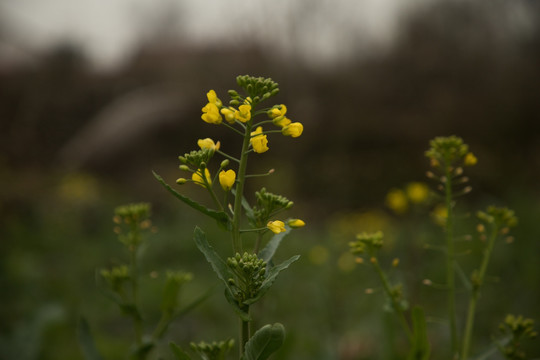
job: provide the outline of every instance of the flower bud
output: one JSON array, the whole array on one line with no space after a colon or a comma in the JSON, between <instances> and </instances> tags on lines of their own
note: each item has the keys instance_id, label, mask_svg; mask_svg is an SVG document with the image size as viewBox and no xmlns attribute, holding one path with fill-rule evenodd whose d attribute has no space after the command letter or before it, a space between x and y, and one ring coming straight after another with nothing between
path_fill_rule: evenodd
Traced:
<instances>
[{"instance_id":1,"label":"flower bud","mask_svg":"<svg viewBox=\"0 0 540 360\"><path fill-rule=\"evenodd\" d=\"M220 165L221 168L224 168L228 166L230 162L228 159L226 159L222 161Z\"/></svg>"},{"instance_id":2,"label":"flower bud","mask_svg":"<svg viewBox=\"0 0 540 360\"><path fill-rule=\"evenodd\" d=\"M186 183L188 181L184 178L178 178L176 181L177 184L181 185Z\"/></svg>"},{"instance_id":3,"label":"flower bud","mask_svg":"<svg viewBox=\"0 0 540 360\"><path fill-rule=\"evenodd\" d=\"M290 226L292 228L299 228L305 226L305 222L300 219L292 219L288 221L288 226Z\"/></svg>"},{"instance_id":4,"label":"flower bud","mask_svg":"<svg viewBox=\"0 0 540 360\"><path fill-rule=\"evenodd\" d=\"M189 166L185 165L181 165L180 164L179 169L184 171L188 171L190 170Z\"/></svg>"}]
</instances>

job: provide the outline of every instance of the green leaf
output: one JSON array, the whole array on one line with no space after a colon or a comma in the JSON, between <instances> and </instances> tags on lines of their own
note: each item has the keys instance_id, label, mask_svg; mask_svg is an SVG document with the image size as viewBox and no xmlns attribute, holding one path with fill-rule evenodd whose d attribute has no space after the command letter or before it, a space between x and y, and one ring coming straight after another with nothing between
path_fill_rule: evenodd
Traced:
<instances>
[{"instance_id":1,"label":"green leaf","mask_svg":"<svg viewBox=\"0 0 540 360\"><path fill-rule=\"evenodd\" d=\"M80 317L78 324L77 331L79 345L83 354L85 360L101 360L103 359L96 347L93 337L91 333L89 325L87 321L84 317Z\"/></svg>"},{"instance_id":2,"label":"green leaf","mask_svg":"<svg viewBox=\"0 0 540 360\"><path fill-rule=\"evenodd\" d=\"M288 268L290 264L299 259L300 255L296 255L278 265L271 268L268 272L267 276L263 282L257 296L244 302L247 305L252 304L258 301L268 290L276 279L280 272L285 269Z\"/></svg>"},{"instance_id":3,"label":"green leaf","mask_svg":"<svg viewBox=\"0 0 540 360\"><path fill-rule=\"evenodd\" d=\"M465 273L460 265L456 262L454 262L455 266L456 274L457 272L458 276L467 290L470 291L472 291L472 285L470 280Z\"/></svg>"},{"instance_id":4,"label":"green leaf","mask_svg":"<svg viewBox=\"0 0 540 360\"><path fill-rule=\"evenodd\" d=\"M285 336L285 330L282 324L277 323L273 325L266 325L259 329L246 344L243 360L265 360L282 346Z\"/></svg>"},{"instance_id":5,"label":"green leaf","mask_svg":"<svg viewBox=\"0 0 540 360\"><path fill-rule=\"evenodd\" d=\"M181 347L177 345L173 342L170 342L169 345L174 355L176 360L191 360L191 358Z\"/></svg>"},{"instance_id":6,"label":"green leaf","mask_svg":"<svg viewBox=\"0 0 540 360\"><path fill-rule=\"evenodd\" d=\"M481 354L474 358L474 360L487 360L492 355L496 352L500 350L500 348L505 346L509 343L512 338L512 336L511 335L507 335L499 339L495 339L493 343L482 352Z\"/></svg>"},{"instance_id":7,"label":"green leaf","mask_svg":"<svg viewBox=\"0 0 540 360\"><path fill-rule=\"evenodd\" d=\"M217 211L207 208L195 201L177 192L166 183L161 176L154 172L152 172L154 176L169 192L192 208L216 220L219 225L227 230L231 228L230 220L228 216L225 212L221 211Z\"/></svg>"},{"instance_id":8,"label":"green leaf","mask_svg":"<svg viewBox=\"0 0 540 360\"><path fill-rule=\"evenodd\" d=\"M286 231L274 235L264 248L259 252L258 257L262 259L268 264L273 257L283 238L290 233L291 229L290 227L286 226Z\"/></svg>"},{"instance_id":9,"label":"green leaf","mask_svg":"<svg viewBox=\"0 0 540 360\"><path fill-rule=\"evenodd\" d=\"M194 240L199 250L201 251L216 273L219 279L221 279L227 288L232 291L229 286L228 279L233 277L226 263L218 254L208 242L206 237L203 231L198 227L196 227L194 233Z\"/></svg>"},{"instance_id":10,"label":"green leaf","mask_svg":"<svg viewBox=\"0 0 540 360\"><path fill-rule=\"evenodd\" d=\"M413 334L412 347L408 355L407 360L428 360L430 356L430 344L428 340L426 326L425 316L422 308L417 306L412 309Z\"/></svg>"},{"instance_id":11,"label":"green leaf","mask_svg":"<svg viewBox=\"0 0 540 360\"><path fill-rule=\"evenodd\" d=\"M249 322L253 320L247 311L241 308L237 301L229 289L227 289L229 288L225 289L225 297L226 299L233 308L234 310L241 319L242 321Z\"/></svg>"}]
</instances>

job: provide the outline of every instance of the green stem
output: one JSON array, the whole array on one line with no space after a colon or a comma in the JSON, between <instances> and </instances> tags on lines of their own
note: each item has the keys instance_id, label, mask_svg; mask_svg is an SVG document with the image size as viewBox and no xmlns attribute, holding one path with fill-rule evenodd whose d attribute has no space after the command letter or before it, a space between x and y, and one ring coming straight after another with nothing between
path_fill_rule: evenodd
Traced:
<instances>
[{"instance_id":1,"label":"green stem","mask_svg":"<svg viewBox=\"0 0 540 360\"><path fill-rule=\"evenodd\" d=\"M266 228L262 228L257 234L257 237L254 248L254 254L258 254L263 235L263 231L261 230L266 230Z\"/></svg>"},{"instance_id":2,"label":"green stem","mask_svg":"<svg viewBox=\"0 0 540 360\"><path fill-rule=\"evenodd\" d=\"M446 161L445 172L445 205L447 210L446 229L446 244L447 248L446 269L446 278L448 290L448 310L450 334L451 339L452 359L459 353L459 348L457 332L456 307L455 296L455 254L453 234L453 222L452 193L451 170L449 163Z\"/></svg>"},{"instance_id":3,"label":"green stem","mask_svg":"<svg viewBox=\"0 0 540 360\"><path fill-rule=\"evenodd\" d=\"M133 306L137 309L138 297L138 282L137 256L137 245L132 245L129 250L130 252L131 281L132 287L132 298ZM141 320L137 314L132 315L133 320L135 335L135 342L139 347L142 343L142 325Z\"/></svg>"},{"instance_id":4,"label":"green stem","mask_svg":"<svg viewBox=\"0 0 540 360\"><path fill-rule=\"evenodd\" d=\"M497 235L499 230L497 226L495 226L491 235L484 253L478 277L473 284L471 296L469 303L466 323L461 360L466 360L468 357L472 340L472 333L473 331L475 314L477 302L480 294L480 289L483 284L486 272Z\"/></svg>"},{"instance_id":5,"label":"green stem","mask_svg":"<svg viewBox=\"0 0 540 360\"><path fill-rule=\"evenodd\" d=\"M411 345L413 341L413 335L405 316L403 311L395 296L393 295L391 287L389 282L386 276L380 266L376 258L371 258L375 260L371 261L373 265L375 270L379 276L383 285L385 291L391 300L393 308L397 313L400 320L401 325Z\"/></svg>"},{"instance_id":6,"label":"green stem","mask_svg":"<svg viewBox=\"0 0 540 360\"><path fill-rule=\"evenodd\" d=\"M251 336L250 322L249 321L245 321L240 319L241 326L240 327L240 359L242 359L244 355L245 351L245 346ZM250 308L248 304L243 310L248 314L249 314L250 310Z\"/></svg>"}]
</instances>

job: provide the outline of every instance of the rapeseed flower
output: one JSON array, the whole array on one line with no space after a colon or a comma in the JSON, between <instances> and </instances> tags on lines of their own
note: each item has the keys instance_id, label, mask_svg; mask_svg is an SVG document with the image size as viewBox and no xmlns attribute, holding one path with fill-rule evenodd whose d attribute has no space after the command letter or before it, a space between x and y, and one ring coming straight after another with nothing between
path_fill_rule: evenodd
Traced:
<instances>
[{"instance_id":1,"label":"rapeseed flower","mask_svg":"<svg viewBox=\"0 0 540 360\"><path fill-rule=\"evenodd\" d=\"M286 106L282 104L280 105L276 105L271 108L267 113L269 117L273 119L284 116L286 114L287 110Z\"/></svg>"},{"instance_id":2,"label":"rapeseed flower","mask_svg":"<svg viewBox=\"0 0 540 360\"><path fill-rule=\"evenodd\" d=\"M219 180L220 184L223 189L223 190L228 191L232 188L235 182L236 178L236 174L233 169L226 170L228 171L222 170L219 174Z\"/></svg>"},{"instance_id":3,"label":"rapeseed flower","mask_svg":"<svg viewBox=\"0 0 540 360\"><path fill-rule=\"evenodd\" d=\"M197 143L200 148L202 149L219 150L220 146L220 142L214 143L214 141L213 140L209 138L204 138L206 139L199 139Z\"/></svg>"},{"instance_id":4,"label":"rapeseed flower","mask_svg":"<svg viewBox=\"0 0 540 360\"><path fill-rule=\"evenodd\" d=\"M405 194L402 190L398 189L394 189L389 191L389 192L386 196L386 205L397 214L402 214L408 210L408 202L407 198Z\"/></svg>"},{"instance_id":5,"label":"rapeseed flower","mask_svg":"<svg viewBox=\"0 0 540 360\"><path fill-rule=\"evenodd\" d=\"M284 222L282 221L277 220L275 221L269 221L267 225L268 230L269 229L276 234L278 234L286 231Z\"/></svg>"},{"instance_id":6,"label":"rapeseed flower","mask_svg":"<svg viewBox=\"0 0 540 360\"><path fill-rule=\"evenodd\" d=\"M464 160L464 165L467 166L473 166L477 163L477 159L475 155L471 152L470 152L466 154Z\"/></svg>"},{"instance_id":7,"label":"rapeseed flower","mask_svg":"<svg viewBox=\"0 0 540 360\"><path fill-rule=\"evenodd\" d=\"M256 153L261 153L265 152L269 150L267 136L262 134L263 130L260 126L253 132L251 132L251 137L250 142L253 149Z\"/></svg>"},{"instance_id":8,"label":"rapeseed flower","mask_svg":"<svg viewBox=\"0 0 540 360\"><path fill-rule=\"evenodd\" d=\"M221 108L222 104L222 101L218 98L216 93L214 90L210 90L207 94L207 98L209 102L210 103L214 104L219 108Z\"/></svg>"},{"instance_id":9,"label":"rapeseed flower","mask_svg":"<svg viewBox=\"0 0 540 360\"><path fill-rule=\"evenodd\" d=\"M218 106L214 103L209 103L202 108L203 113L201 117L205 122L218 125L221 124L222 120L222 116L220 114Z\"/></svg>"},{"instance_id":10,"label":"rapeseed flower","mask_svg":"<svg viewBox=\"0 0 540 360\"><path fill-rule=\"evenodd\" d=\"M300 219L292 219L288 221L288 225L292 228L299 228L305 226L305 222Z\"/></svg>"},{"instance_id":11,"label":"rapeseed flower","mask_svg":"<svg viewBox=\"0 0 540 360\"><path fill-rule=\"evenodd\" d=\"M406 193L409 200L413 203L422 203L426 201L429 195L429 189L427 185L423 183L419 182L412 182L407 185L406 189Z\"/></svg>"},{"instance_id":12,"label":"rapeseed flower","mask_svg":"<svg viewBox=\"0 0 540 360\"><path fill-rule=\"evenodd\" d=\"M204 179L203 181L201 169L199 169L195 172L192 174L192 178L193 182L206 188L206 184L211 185L212 182L211 179L209 171L206 167L204 170L205 177L207 182L205 184Z\"/></svg>"},{"instance_id":13,"label":"rapeseed flower","mask_svg":"<svg viewBox=\"0 0 540 360\"><path fill-rule=\"evenodd\" d=\"M283 127L282 132L282 134L286 136L290 136L295 138L300 136L302 134L303 130L303 125L299 122L295 122Z\"/></svg>"},{"instance_id":14,"label":"rapeseed flower","mask_svg":"<svg viewBox=\"0 0 540 360\"><path fill-rule=\"evenodd\" d=\"M283 128L291 124L291 120L284 116L280 116L273 119L273 123L278 126L282 128Z\"/></svg>"},{"instance_id":15,"label":"rapeseed flower","mask_svg":"<svg viewBox=\"0 0 540 360\"><path fill-rule=\"evenodd\" d=\"M251 119L251 105L249 104L243 104L245 105L240 105L237 111L235 111L235 118L240 121L244 123L245 123Z\"/></svg>"},{"instance_id":16,"label":"rapeseed flower","mask_svg":"<svg viewBox=\"0 0 540 360\"><path fill-rule=\"evenodd\" d=\"M220 111L223 116L224 116L226 121L230 124L234 124L236 119L235 114L236 110L233 108L222 108Z\"/></svg>"}]
</instances>

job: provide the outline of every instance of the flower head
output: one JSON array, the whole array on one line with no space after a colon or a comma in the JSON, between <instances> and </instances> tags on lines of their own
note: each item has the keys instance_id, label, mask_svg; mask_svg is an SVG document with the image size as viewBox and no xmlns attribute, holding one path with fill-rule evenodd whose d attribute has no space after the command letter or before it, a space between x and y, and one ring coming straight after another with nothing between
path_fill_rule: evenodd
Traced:
<instances>
[{"instance_id":1,"label":"flower head","mask_svg":"<svg viewBox=\"0 0 540 360\"><path fill-rule=\"evenodd\" d=\"M263 130L260 126L253 132L251 132L251 137L250 142L254 151L257 153L261 153L265 152L269 150L267 136L262 134Z\"/></svg>"},{"instance_id":2,"label":"flower head","mask_svg":"<svg viewBox=\"0 0 540 360\"><path fill-rule=\"evenodd\" d=\"M220 146L220 142L214 143L214 141L213 140L209 138L204 138L206 139L199 139L197 143L200 148L202 149L219 150Z\"/></svg>"},{"instance_id":3,"label":"flower head","mask_svg":"<svg viewBox=\"0 0 540 360\"><path fill-rule=\"evenodd\" d=\"M204 170L205 178L206 178L206 184L205 182L203 178L202 177L202 173L201 169L199 169L195 172L192 174L192 178L193 182L201 186L206 187L207 185L205 184L211 185L212 182L211 179L209 171L206 167Z\"/></svg>"},{"instance_id":4,"label":"flower head","mask_svg":"<svg viewBox=\"0 0 540 360\"><path fill-rule=\"evenodd\" d=\"M287 110L286 106L282 104L283 105L276 105L270 109L267 113L270 118L275 119L275 118L284 116L286 114Z\"/></svg>"},{"instance_id":5,"label":"flower head","mask_svg":"<svg viewBox=\"0 0 540 360\"><path fill-rule=\"evenodd\" d=\"M406 188L406 192L407 196L412 203L422 203L426 201L429 195L429 189L427 185L423 183L419 182L412 182L408 184Z\"/></svg>"},{"instance_id":6,"label":"flower head","mask_svg":"<svg viewBox=\"0 0 540 360\"><path fill-rule=\"evenodd\" d=\"M271 230L273 233L278 234L286 231L284 222L277 220L275 221L269 221L267 225L267 228Z\"/></svg>"},{"instance_id":7,"label":"flower head","mask_svg":"<svg viewBox=\"0 0 540 360\"><path fill-rule=\"evenodd\" d=\"M201 117L205 122L218 125L221 124L222 120L222 116L220 115L218 106L214 103L208 103L207 105L202 108L203 113Z\"/></svg>"},{"instance_id":8,"label":"flower head","mask_svg":"<svg viewBox=\"0 0 540 360\"><path fill-rule=\"evenodd\" d=\"M237 111L235 111L235 118L240 121L244 123L250 120L251 118L251 106L248 102L248 104L240 105Z\"/></svg>"},{"instance_id":9,"label":"flower head","mask_svg":"<svg viewBox=\"0 0 540 360\"><path fill-rule=\"evenodd\" d=\"M302 134L303 130L303 125L299 122L295 122L283 127L282 132L283 135L288 136L294 137L298 137Z\"/></svg>"},{"instance_id":10,"label":"flower head","mask_svg":"<svg viewBox=\"0 0 540 360\"><path fill-rule=\"evenodd\" d=\"M219 174L219 180L220 184L223 189L223 190L228 191L232 188L235 182L236 178L236 173L232 170L230 169L226 171L222 170Z\"/></svg>"},{"instance_id":11,"label":"flower head","mask_svg":"<svg viewBox=\"0 0 540 360\"><path fill-rule=\"evenodd\" d=\"M464 165L467 166L473 166L477 163L477 159L475 155L471 152L470 152L466 154L464 160Z\"/></svg>"},{"instance_id":12,"label":"flower head","mask_svg":"<svg viewBox=\"0 0 540 360\"><path fill-rule=\"evenodd\" d=\"M402 214L408 210L408 202L407 198L405 194L402 190L398 189L392 189L386 196L386 205L397 214Z\"/></svg>"},{"instance_id":13,"label":"flower head","mask_svg":"<svg viewBox=\"0 0 540 360\"><path fill-rule=\"evenodd\" d=\"M209 102L210 103L215 104L219 109L222 105L222 101L218 98L216 93L214 90L210 90L207 94L207 98Z\"/></svg>"},{"instance_id":14,"label":"flower head","mask_svg":"<svg viewBox=\"0 0 540 360\"><path fill-rule=\"evenodd\" d=\"M222 108L220 111L223 116L224 116L226 121L230 124L234 124L235 122L236 117L235 116L235 112L236 110L232 108Z\"/></svg>"},{"instance_id":15,"label":"flower head","mask_svg":"<svg viewBox=\"0 0 540 360\"><path fill-rule=\"evenodd\" d=\"M277 117L272 120L274 124L282 128L283 128L291 124L291 120L284 116L280 116L278 117Z\"/></svg>"}]
</instances>

